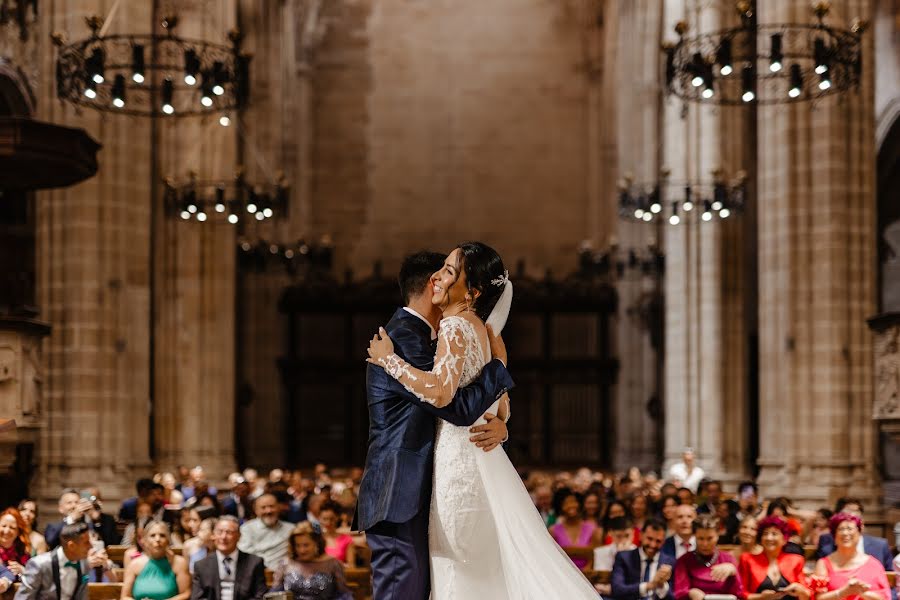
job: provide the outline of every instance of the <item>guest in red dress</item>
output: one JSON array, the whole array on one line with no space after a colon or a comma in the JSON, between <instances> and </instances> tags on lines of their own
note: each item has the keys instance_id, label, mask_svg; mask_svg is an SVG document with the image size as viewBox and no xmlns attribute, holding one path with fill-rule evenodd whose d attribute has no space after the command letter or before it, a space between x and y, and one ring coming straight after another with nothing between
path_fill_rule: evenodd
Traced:
<instances>
[{"instance_id":1,"label":"guest in red dress","mask_svg":"<svg viewBox=\"0 0 900 600\"><path fill-rule=\"evenodd\" d=\"M739 564L739 573L746 595L746 600L809 600L810 593L804 572L805 558L801 556L784 552L784 546L792 531L786 520L776 516L771 516L760 520L758 524L758 540L764 551L758 554L742 553Z\"/></svg>"},{"instance_id":2,"label":"guest in red dress","mask_svg":"<svg viewBox=\"0 0 900 600\"><path fill-rule=\"evenodd\" d=\"M24 572L24 567L30 557L31 548L26 523L17 509L9 508L0 513L0 564L6 567L16 575L18 580Z\"/></svg>"},{"instance_id":3,"label":"guest in red dress","mask_svg":"<svg viewBox=\"0 0 900 600\"><path fill-rule=\"evenodd\" d=\"M674 592L675 600L703 600L707 594L730 595L740 599L744 598L744 590L738 573L737 562L730 553L719 550L717 546L719 537L718 529L719 519L711 514L702 514L694 521L693 528L697 549L685 554L676 562Z\"/></svg>"},{"instance_id":4,"label":"guest in red dress","mask_svg":"<svg viewBox=\"0 0 900 600\"><path fill-rule=\"evenodd\" d=\"M860 518L848 513L836 513L829 521L829 527L836 545L836 551L817 562L814 580L817 590L817 600L890 600L891 592L884 568L880 561L860 549L862 522Z\"/></svg>"}]
</instances>

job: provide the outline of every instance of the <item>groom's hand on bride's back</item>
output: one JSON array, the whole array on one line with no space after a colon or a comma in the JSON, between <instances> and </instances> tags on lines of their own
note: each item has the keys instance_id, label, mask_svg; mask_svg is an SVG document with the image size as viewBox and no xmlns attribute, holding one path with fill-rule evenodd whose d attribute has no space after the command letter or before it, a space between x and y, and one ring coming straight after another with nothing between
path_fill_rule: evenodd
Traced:
<instances>
[{"instance_id":1,"label":"groom's hand on bride's back","mask_svg":"<svg viewBox=\"0 0 900 600\"><path fill-rule=\"evenodd\" d=\"M485 413L486 424L474 426L470 428L470 433L475 434L470 437L470 441L476 444L476 446L482 448L485 452L489 452L508 439L508 431L506 423L495 415L491 413Z\"/></svg>"},{"instance_id":2,"label":"groom's hand on bride's back","mask_svg":"<svg viewBox=\"0 0 900 600\"><path fill-rule=\"evenodd\" d=\"M499 334L495 335L493 328L488 324L487 329L492 357L495 359L499 359L505 366L508 366L507 352L504 341Z\"/></svg>"}]
</instances>

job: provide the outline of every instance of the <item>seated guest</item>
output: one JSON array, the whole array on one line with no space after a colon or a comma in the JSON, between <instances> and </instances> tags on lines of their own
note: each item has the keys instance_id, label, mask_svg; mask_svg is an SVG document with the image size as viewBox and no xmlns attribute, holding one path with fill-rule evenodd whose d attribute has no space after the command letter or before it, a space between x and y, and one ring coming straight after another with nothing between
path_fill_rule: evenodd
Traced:
<instances>
[{"instance_id":1,"label":"seated guest","mask_svg":"<svg viewBox=\"0 0 900 600\"><path fill-rule=\"evenodd\" d=\"M267 590L265 575L265 568L262 558L239 551L237 545L240 538L240 525L237 518L231 515L226 515L217 520L213 537L215 550L195 565L191 595L191 600L262 600Z\"/></svg>"},{"instance_id":2,"label":"seated guest","mask_svg":"<svg viewBox=\"0 0 900 600\"><path fill-rule=\"evenodd\" d=\"M200 515L196 508L185 508L180 511L179 516L173 525L171 540L173 547L183 547L186 542L196 536L201 520Z\"/></svg>"},{"instance_id":3,"label":"seated guest","mask_svg":"<svg viewBox=\"0 0 900 600\"><path fill-rule=\"evenodd\" d=\"M30 542L24 521L17 509L9 508L0 513L0 563L15 574L18 582L25 570L25 566L31 556Z\"/></svg>"},{"instance_id":4,"label":"seated guest","mask_svg":"<svg viewBox=\"0 0 900 600\"><path fill-rule=\"evenodd\" d=\"M256 499L254 506L254 511L257 517L241 525L241 538L239 544L241 551L262 557L267 568L272 569L276 568L281 560L287 556L292 527L289 523L279 520L278 515L278 506L274 495L266 493Z\"/></svg>"},{"instance_id":5,"label":"seated guest","mask_svg":"<svg viewBox=\"0 0 900 600\"><path fill-rule=\"evenodd\" d=\"M673 494L668 494L663 496L660 502L660 516L666 525L666 530L667 538L675 534L676 526L676 509L681 503L679 498Z\"/></svg>"},{"instance_id":6,"label":"seated guest","mask_svg":"<svg viewBox=\"0 0 900 600\"><path fill-rule=\"evenodd\" d=\"M833 514L831 510L827 508L820 508L816 513L815 517L811 520L804 540L806 544L818 547L819 541L823 534L830 534L829 525L829 521Z\"/></svg>"},{"instance_id":7,"label":"seated guest","mask_svg":"<svg viewBox=\"0 0 900 600\"><path fill-rule=\"evenodd\" d=\"M165 494L165 489L161 484L157 484L151 479L147 478L139 479L136 485L137 496L125 499L121 504L118 516L118 521L129 522L134 522L137 518L137 507L140 502L144 502L154 507L154 513L159 507L164 506Z\"/></svg>"},{"instance_id":8,"label":"seated guest","mask_svg":"<svg viewBox=\"0 0 900 600\"><path fill-rule=\"evenodd\" d=\"M160 474L158 480L155 476L153 481L160 483L163 487L163 502L165 506L181 507L184 502L184 496L177 488L177 482L175 476L169 472Z\"/></svg>"},{"instance_id":9,"label":"seated guest","mask_svg":"<svg viewBox=\"0 0 900 600\"><path fill-rule=\"evenodd\" d=\"M667 538L660 552L672 557L672 562L675 562L685 554L696 550L696 543L694 535L694 522L696 518L696 509L691 505L685 504L681 504L676 507L674 523L675 531L673 535Z\"/></svg>"},{"instance_id":10,"label":"seated guest","mask_svg":"<svg viewBox=\"0 0 900 600\"><path fill-rule=\"evenodd\" d=\"M161 521L151 521L143 531L141 542L144 551L141 556L132 560L125 570L120 600L189 600L191 592L191 577L188 570L187 561L184 557L169 553L170 533L168 525Z\"/></svg>"},{"instance_id":11,"label":"seated guest","mask_svg":"<svg viewBox=\"0 0 900 600\"><path fill-rule=\"evenodd\" d=\"M646 520L649 516L649 504L646 496L642 494L638 494L632 498L628 505L628 510L631 521L635 529L635 534L640 535L640 532Z\"/></svg>"},{"instance_id":12,"label":"seated guest","mask_svg":"<svg viewBox=\"0 0 900 600\"><path fill-rule=\"evenodd\" d=\"M293 593L295 600L352 600L352 595L346 584L343 568L337 560L325 553L325 540L315 527L305 521L296 526L291 533L288 555L288 560L281 564L275 571L272 591L285 591Z\"/></svg>"},{"instance_id":13,"label":"seated guest","mask_svg":"<svg viewBox=\"0 0 900 600\"><path fill-rule=\"evenodd\" d=\"M323 504L319 516L322 534L326 542L325 552L347 566L355 566L355 549L352 537L346 533L338 533L339 515L341 511L341 506L331 500Z\"/></svg>"},{"instance_id":14,"label":"seated guest","mask_svg":"<svg viewBox=\"0 0 900 600\"><path fill-rule=\"evenodd\" d=\"M44 536L37 531L37 507L36 500L31 498L27 498L19 502L18 509L26 526L26 530L29 536L29 540L31 545L31 555L34 556L48 551L49 549Z\"/></svg>"},{"instance_id":15,"label":"seated guest","mask_svg":"<svg viewBox=\"0 0 900 600\"><path fill-rule=\"evenodd\" d=\"M719 521L719 540L720 544L736 545L739 544L738 537L739 522L736 517L738 510L738 503L730 499L721 501L717 505L715 513L709 513L717 517Z\"/></svg>"},{"instance_id":16,"label":"seated guest","mask_svg":"<svg viewBox=\"0 0 900 600\"><path fill-rule=\"evenodd\" d=\"M595 491L588 491L584 498L584 511L583 518L587 521L592 522L595 526L599 528L602 526L600 510L601 505L601 501L599 493Z\"/></svg>"},{"instance_id":17,"label":"seated guest","mask_svg":"<svg viewBox=\"0 0 900 600\"><path fill-rule=\"evenodd\" d=\"M830 519L829 524L832 537L837 543L836 551L817 562L815 575L817 580L822 584L816 596L817 600L890 600L891 591L884 568L878 559L859 550L858 546L861 538L862 522L858 516L847 513L837 513Z\"/></svg>"},{"instance_id":18,"label":"seated guest","mask_svg":"<svg viewBox=\"0 0 900 600\"><path fill-rule=\"evenodd\" d=\"M86 523L81 521L66 525L60 531L60 544L55 550L41 554L29 560L14 600L88 600L87 571L99 568L104 570L104 576L111 575L109 568L111 564L106 558L104 552L92 549L89 529Z\"/></svg>"},{"instance_id":19,"label":"seated guest","mask_svg":"<svg viewBox=\"0 0 900 600\"><path fill-rule=\"evenodd\" d=\"M612 543L612 539L608 531L609 523L612 519L619 518L628 518L628 510L625 504L618 500L612 500L607 505L602 522L605 533L603 540L603 544L607 545ZM632 539L635 545L639 545L641 538L641 529L634 528Z\"/></svg>"},{"instance_id":20,"label":"seated guest","mask_svg":"<svg viewBox=\"0 0 900 600\"><path fill-rule=\"evenodd\" d=\"M140 534L145 525L154 519L151 505L143 501L138 504L136 512L136 516L135 520L127 525L122 536L121 545L131 547L135 547L139 546Z\"/></svg>"},{"instance_id":21,"label":"seated guest","mask_svg":"<svg viewBox=\"0 0 900 600\"><path fill-rule=\"evenodd\" d=\"M217 518L207 518L202 521L198 529L197 536L188 540L184 545L182 549L182 555L188 557L189 561L189 572L194 573L195 564L206 557L214 548L214 534L215 526L217 522Z\"/></svg>"},{"instance_id":22,"label":"seated guest","mask_svg":"<svg viewBox=\"0 0 900 600\"><path fill-rule=\"evenodd\" d=\"M61 494L59 502L59 510L63 518L60 522L49 524L45 530L45 536L48 546L52 549L58 546L60 532L64 524L85 521L92 531L92 537L103 541L105 546L120 544L120 537L117 531L115 518L101 511L102 505L100 500L96 495L96 491L88 491L81 493L74 489L67 489Z\"/></svg>"},{"instance_id":23,"label":"seated guest","mask_svg":"<svg viewBox=\"0 0 900 600\"><path fill-rule=\"evenodd\" d=\"M873 556L880 562L886 571L890 571L892 567L892 555L888 544L885 539L863 534L862 539L863 550L867 554ZM856 516L862 521L863 515L863 505L860 499L845 497L838 500L835 507L835 513L846 513ZM830 533L825 533L820 536L816 554L816 558L823 558L834 553L835 549L834 539Z\"/></svg>"},{"instance_id":24,"label":"seated guest","mask_svg":"<svg viewBox=\"0 0 900 600\"><path fill-rule=\"evenodd\" d=\"M718 549L718 518L710 514L699 515L693 526L697 550L684 554L677 562L675 567L674 600L703 600L707 594L720 595L730 595L742 600L744 592L737 570L737 562L731 554Z\"/></svg>"},{"instance_id":25,"label":"seated guest","mask_svg":"<svg viewBox=\"0 0 900 600\"><path fill-rule=\"evenodd\" d=\"M787 600L810 600L810 591L806 586L806 578L803 571L805 562L804 557L794 554L784 552L784 547L791 530L786 521L777 516L763 518L758 524L758 540L764 550L759 554L743 553L739 562L739 574L746 593L746 600L763 600L773 594L782 594Z\"/></svg>"},{"instance_id":26,"label":"seated guest","mask_svg":"<svg viewBox=\"0 0 900 600\"><path fill-rule=\"evenodd\" d=\"M784 551L805 556L800 535L802 528L801 524L795 519L789 516L791 504L789 499L785 498L776 498L770 502L766 510L766 516L776 516L781 518L787 522L791 533L786 543Z\"/></svg>"},{"instance_id":27,"label":"seated guest","mask_svg":"<svg viewBox=\"0 0 900 600\"><path fill-rule=\"evenodd\" d=\"M683 504L694 506L695 504L695 496L694 492L690 489L685 487L681 487L676 491L676 495L679 499L682 505Z\"/></svg>"},{"instance_id":28,"label":"seated guest","mask_svg":"<svg viewBox=\"0 0 900 600\"><path fill-rule=\"evenodd\" d=\"M554 524L556 520L556 514L552 504L553 496L552 491L549 485L539 485L534 490L532 496L533 502L541 517L545 524L548 528Z\"/></svg>"},{"instance_id":29,"label":"seated guest","mask_svg":"<svg viewBox=\"0 0 900 600\"><path fill-rule=\"evenodd\" d=\"M222 508L223 514L235 516L241 524L252 517L252 513L250 495L250 486L244 478L239 475L233 481L232 490L228 497L222 503Z\"/></svg>"},{"instance_id":30,"label":"seated guest","mask_svg":"<svg viewBox=\"0 0 900 600\"><path fill-rule=\"evenodd\" d=\"M643 528L640 546L636 549L617 553L615 557L611 578L611 597L617 600L645 600L650 596L654 600L672 599L669 581L672 576L674 565L671 557L662 555L660 551L665 538L665 525L656 519L648 519Z\"/></svg>"},{"instance_id":31,"label":"seated guest","mask_svg":"<svg viewBox=\"0 0 900 600\"><path fill-rule=\"evenodd\" d=\"M611 571L613 567L615 556L620 552L633 550L637 547L633 542L632 530L633 530L631 523L627 518L619 517L610 520L608 528L608 535L612 538L612 543L601 546L595 549L593 569L596 571Z\"/></svg>"},{"instance_id":32,"label":"seated guest","mask_svg":"<svg viewBox=\"0 0 900 600\"><path fill-rule=\"evenodd\" d=\"M722 485L720 481L716 480L710 480L701 486L703 497L703 503L697 509L698 514L708 514L717 515L719 506L722 501Z\"/></svg>"},{"instance_id":33,"label":"seated guest","mask_svg":"<svg viewBox=\"0 0 900 600\"><path fill-rule=\"evenodd\" d=\"M562 498L557 511L561 518L550 528L550 532L554 539L561 548L573 547L598 546L602 543L602 531L592 523L584 520L582 516L583 510L583 500L580 494L571 491ZM580 569L584 569L589 561L583 558L573 558L574 564Z\"/></svg>"},{"instance_id":34,"label":"seated guest","mask_svg":"<svg viewBox=\"0 0 900 600\"><path fill-rule=\"evenodd\" d=\"M763 549L758 542L758 519L754 516L750 515L745 517L740 523L737 535L739 546L735 553L736 558L740 559L740 556L746 553L756 555L762 553Z\"/></svg>"},{"instance_id":35,"label":"seated guest","mask_svg":"<svg viewBox=\"0 0 900 600\"><path fill-rule=\"evenodd\" d=\"M754 516L758 519L763 518L763 507L759 504L758 487L753 481L744 481L739 484L737 489L739 508L737 515L738 520L742 520L745 516Z\"/></svg>"}]
</instances>

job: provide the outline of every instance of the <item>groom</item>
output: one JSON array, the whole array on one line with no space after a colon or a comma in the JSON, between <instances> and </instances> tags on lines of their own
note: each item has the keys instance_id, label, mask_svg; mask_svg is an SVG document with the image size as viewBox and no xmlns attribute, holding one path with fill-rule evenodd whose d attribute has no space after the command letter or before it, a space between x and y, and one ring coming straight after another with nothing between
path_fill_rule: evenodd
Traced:
<instances>
[{"instance_id":1,"label":"groom","mask_svg":"<svg viewBox=\"0 0 900 600\"><path fill-rule=\"evenodd\" d=\"M360 487L353 529L366 531L367 542L372 551L374 600L427 600L430 590L430 568L428 544L428 527L431 496L435 415L458 426L471 426L513 383L502 361L496 359L485 366L479 378L465 388L460 388L450 404L442 409L421 401L378 366L367 364L367 395L370 418L369 441L365 471ZM445 256L429 252L421 252L406 258L401 268L399 282L405 307L398 309L385 328L393 342L395 352L417 369L432 369L436 346L436 334L441 316L440 310L431 303L433 292L431 276L443 266ZM488 423L471 429L474 441L487 452L507 438L506 424L494 415L487 414ZM505 350L500 339L491 336L492 351L505 361Z\"/></svg>"}]
</instances>

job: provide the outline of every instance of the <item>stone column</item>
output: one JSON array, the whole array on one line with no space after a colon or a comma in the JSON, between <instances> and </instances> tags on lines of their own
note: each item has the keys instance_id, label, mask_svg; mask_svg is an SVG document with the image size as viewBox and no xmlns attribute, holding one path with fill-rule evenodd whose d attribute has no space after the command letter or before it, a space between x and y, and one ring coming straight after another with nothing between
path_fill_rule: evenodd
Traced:
<instances>
[{"instance_id":1,"label":"stone column","mask_svg":"<svg viewBox=\"0 0 900 600\"><path fill-rule=\"evenodd\" d=\"M702 222L683 213L681 225L663 224L666 258L665 389L665 467L677 460L685 447L694 447L699 463L711 477L733 482L745 476L747 438L746 425L746 331L743 313L745 286L742 225L740 218ZM747 127L742 109L685 102L670 95L664 105L663 163L672 182L712 183L714 170L733 176L749 158L741 151ZM665 8L665 39L674 40L674 24L682 19L689 24L688 37L734 25L732 2L667 1ZM668 215L670 204L662 211Z\"/></svg>"},{"instance_id":2,"label":"stone column","mask_svg":"<svg viewBox=\"0 0 900 600\"><path fill-rule=\"evenodd\" d=\"M604 16L606 69L603 85L608 92L604 100L604 120L616 143L616 153L612 158L604 156L604 164L611 162L618 168L607 173L613 182L630 172L638 182L651 182L659 171L661 85L659 79L660 52L659 47L662 19L659 3L650 0L608 2ZM626 269L616 282L620 300L615 322L615 353L621 365L615 390L614 425L609 429L615 436L613 467L619 471L634 466L655 470L659 468L659 436L662 423L658 418L662 391L658 365L662 347L654 347L650 326L642 316L642 308L662 293L656 277L642 275L640 269ZM659 243L657 226L617 219L616 241L618 260L626 260L632 249L640 254L651 245ZM605 198L608 206L616 206L615 190L610 190Z\"/></svg>"},{"instance_id":3,"label":"stone column","mask_svg":"<svg viewBox=\"0 0 900 600\"><path fill-rule=\"evenodd\" d=\"M759 480L765 496L786 495L811 507L831 502L848 493L874 501L878 484L874 439L872 342L865 319L875 313L875 229L872 37L864 34L863 80L859 91L829 96L816 102L759 108L759 127L760 437ZM810 21L807 2L758 1L759 23ZM834 1L828 22L845 26L854 16L871 17L871 0Z\"/></svg>"},{"instance_id":4,"label":"stone column","mask_svg":"<svg viewBox=\"0 0 900 600\"><path fill-rule=\"evenodd\" d=\"M73 188L37 193L37 291L41 318L52 325L52 333L44 343L45 393L44 428L40 436L38 472L32 490L48 505L54 505L62 487L98 485L108 501L133 494L133 480L151 472L148 435L150 382L150 219L151 215L150 126L147 120L84 109L77 111L56 99L54 53L49 36L55 31L65 31L70 41L91 35L82 18L98 11L108 10L110 3L80 1L43 6L39 34L41 71L37 118L82 128L104 145L98 156L101 167L97 176ZM121 31L149 31L152 8L148 3L121 3L114 26Z\"/></svg>"},{"instance_id":5,"label":"stone column","mask_svg":"<svg viewBox=\"0 0 900 600\"><path fill-rule=\"evenodd\" d=\"M153 144L159 157L153 201L156 205L154 252L155 285L154 334L154 432L155 460L160 469L171 470L178 464L202 464L211 480L224 479L235 467L235 276L236 228L214 214L205 222L167 218L163 209L162 177L172 176L183 181L192 170L200 181L230 181L239 166L236 151L239 118L233 113L231 127L222 127L217 113L209 119L159 119ZM204 2L179 5L177 35L228 45L227 31L236 26L236 2L227 0L214 3L212 12ZM258 88L250 94L265 95Z\"/></svg>"}]
</instances>

